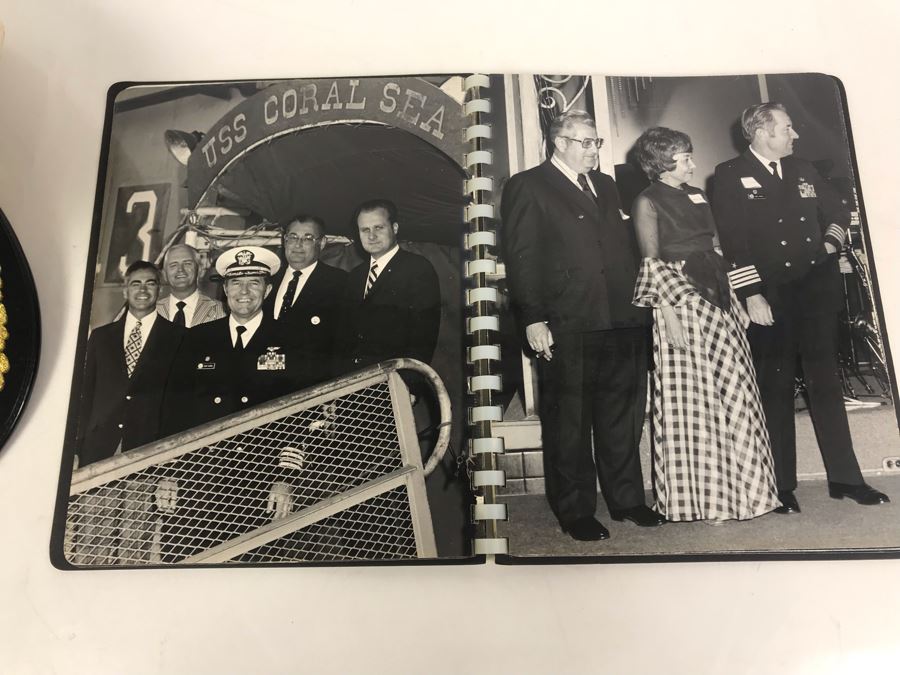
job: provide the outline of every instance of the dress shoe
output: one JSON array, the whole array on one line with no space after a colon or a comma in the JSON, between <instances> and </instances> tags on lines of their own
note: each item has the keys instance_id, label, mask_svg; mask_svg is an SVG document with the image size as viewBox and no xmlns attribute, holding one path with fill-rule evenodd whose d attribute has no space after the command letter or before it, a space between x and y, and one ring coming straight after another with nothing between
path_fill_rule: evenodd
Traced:
<instances>
[{"instance_id":1,"label":"dress shoe","mask_svg":"<svg viewBox=\"0 0 900 675\"><path fill-rule=\"evenodd\" d=\"M801 510L798 502L792 491L780 491L778 494L778 498L782 505L774 509L774 513L785 514L800 513Z\"/></svg>"},{"instance_id":2,"label":"dress shoe","mask_svg":"<svg viewBox=\"0 0 900 675\"><path fill-rule=\"evenodd\" d=\"M874 505L891 502L888 496L865 483L857 485L850 485L841 483L829 482L828 485L830 498L838 499L849 498L862 505Z\"/></svg>"},{"instance_id":3,"label":"dress shoe","mask_svg":"<svg viewBox=\"0 0 900 675\"><path fill-rule=\"evenodd\" d=\"M620 522L624 520L628 520L641 527L653 527L662 525L668 521L661 515L645 505L640 505L630 508L617 510L615 509L610 509L610 515L613 520Z\"/></svg>"},{"instance_id":4,"label":"dress shoe","mask_svg":"<svg viewBox=\"0 0 900 675\"><path fill-rule=\"evenodd\" d=\"M567 533L574 539L580 541L591 541L604 540L609 538L609 531L598 521L591 516L580 518L568 524L561 524L563 532Z\"/></svg>"}]
</instances>

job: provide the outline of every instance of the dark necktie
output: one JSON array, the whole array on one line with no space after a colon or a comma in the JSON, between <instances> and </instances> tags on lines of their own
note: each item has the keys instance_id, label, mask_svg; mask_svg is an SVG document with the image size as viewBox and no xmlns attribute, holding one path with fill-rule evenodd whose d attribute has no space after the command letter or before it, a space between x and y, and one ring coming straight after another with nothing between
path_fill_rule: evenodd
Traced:
<instances>
[{"instance_id":1,"label":"dark necktie","mask_svg":"<svg viewBox=\"0 0 900 675\"><path fill-rule=\"evenodd\" d=\"M242 337L245 332L246 332L247 328L242 325L236 326L237 338L235 344L235 349L244 349L244 343Z\"/></svg>"},{"instance_id":2,"label":"dark necktie","mask_svg":"<svg viewBox=\"0 0 900 675\"><path fill-rule=\"evenodd\" d=\"M291 309L298 284L302 272L297 270L295 270L282 298L282 302L278 318L282 317Z\"/></svg>"},{"instance_id":3,"label":"dark necktie","mask_svg":"<svg viewBox=\"0 0 900 675\"><path fill-rule=\"evenodd\" d=\"M578 174L577 178L579 185L584 193L594 201L594 195L588 182L587 176L584 174Z\"/></svg>"},{"instance_id":4,"label":"dark necktie","mask_svg":"<svg viewBox=\"0 0 900 675\"><path fill-rule=\"evenodd\" d=\"M177 310L175 316L174 314L173 323L180 326L186 326L186 319L184 311L186 304L184 301L177 301L176 304Z\"/></svg>"},{"instance_id":5,"label":"dark necktie","mask_svg":"<svg viewBox=\"0 0 900 675\"><path fill-rule=\"evenodd\" d=\"M769 164L770 168L771 166L772 173L774 177L780 180L782 178L781 177L778 170L778 163L775 161L771 161Z\"/></svg>"}]
</instances>

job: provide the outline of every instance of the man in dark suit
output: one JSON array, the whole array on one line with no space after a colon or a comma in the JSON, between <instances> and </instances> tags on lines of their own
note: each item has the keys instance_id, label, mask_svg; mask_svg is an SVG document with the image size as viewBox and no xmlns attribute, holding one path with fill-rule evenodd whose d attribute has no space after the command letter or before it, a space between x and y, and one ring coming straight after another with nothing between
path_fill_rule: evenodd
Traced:
<instances>
[{"instance_id":1,"label":"man in dark suit","mask_svg":"<svg viewBox=\"0 0 900 675\"><path fill-rule=\"evenodd\" d=\"M787 514L801 511L793 492L797 485L794 392L797 359L802 363L811 416L828 476L830 496L838 499L847 497L865 505L889 502L887 496L871 488L863 480L852 445L837 361L837 318L843 302L838 261L850 215L837 193L827 184L809 162L792 156L794 141L799 137L783 104L765 103L749 107L742 114L742 131L750 146L745 153L716 167L712 205L723 250L735 269L729 275L739 297L745 301L751 323L748 334L773 452L777 485L782 505L775 511Z\"/></svg>"},{"instance_id":2,"label":"man in dark suit","mask_svg":"<svg viewBox=\"0 0 900 675\"><path fill-rule=\"evenodd\" d=\"M177 325L190 327L222 318L225 314L222 303L199 292L198 287L198 280L200 272L200 258L195 248L185 244L180 244L170 247L163 258L163 271L171 293L157 302L157 310L159 315Z\"/></svg>"},{"instance_id":3,"label":"man in dark suit","mask_svg":"<svg viewBox=\"0 0 900 675\"><path fill-rule=\"evenodd\" d=\"M160 415L163 394L173 359L185 331L158 316L156 310L160 278L158 269L148 261L136 261L126 269L124 294L128 311L118 321L96 328L89 338L75 444L76 466L86 466L153 441L160 437ZM118 486L105 487L85 497L84 509L76 540L77 560L83 564L113 564L123 559L133 562L149 559L153 531L140 522L150 511L154 485L129 479Z\"/></svg>"},{"instance_id":4,"label":"man in dark suit","mask_svg":"<svg viewBox=\"0 0 900 675\"><path fill-rule=\"evenodd\" d=\"M196 326L187 333L175 360L164 403L166 433L180 432L290 393L296 380L294 355L284 347L276 322L263 312L263 302L272 290L271 277L280 267L278 256L263 247L236 247L221 254L216 262L230 313L226 318ZM259 476L283 473L287 479L293 472L274 468L280 462L274 447L249 441L247 447L223 447L208 456L204 472L186 481L168 481L168 492L159 498L159 507L167 516L163 536L164 557L168 562L177 560L274 518L290 514L293 502L288 480L263 485Z\"/></svg>"},{"instance_id":5,"label":"man in dark suit","mask_svg":"<svg viewBox=\"0 0 900 675\"><path fill-rule=\"evenodd\" d=\"M604 540L610 534L595 517L597 477L613 520L629 520L641 526L660 526L665 519L646 506L639 452L646 398L648 313L631 304L639 259L633 231L625 224L612 178L595 170L602 140L597 137L594 121L585 112L575 111L559 116L551 125L549 143L553 156L541 165L513 176L506 184L501 204L504 257L512 303L531 349L539 357L540 397L546 496L563 530L577 540Z\"/></svg>"},{"instance_id":6,"label":"man in dark suit","mask_svg":"<svg viewBox=\"0 0 900 675\"><path fill-rule=\"evenodd\" d=\"M283 255L286 265L273 280L273 291L266 299L263 307L266 315L276 320L286 347L304 361L305 368L298 370L299 379L293 384L297 390L329 379L332 375L334 344L340 304L347 275L343 270L329 266L318 259L324 246L325 225L320 218L310 215L299 215L287 225L282 235Z\"/></svg>"},{"instance_id":7,"label":"man in dark suit","mask_svg":"<svg viewBox=\"0 0 900 675\"><path fill-rule=\"evenodd\" d=\"M434 268L426 258L400 249L397 243L399 227L396 205L387 200L373 200L358 206L356 218L361 245L371 258L349 273L344 295L343 312L339 337L344 371L365 367L390 358L409 357L429 364L434 353L440 325L441 301L439 282Z\"/></svg>"}]
</instances>

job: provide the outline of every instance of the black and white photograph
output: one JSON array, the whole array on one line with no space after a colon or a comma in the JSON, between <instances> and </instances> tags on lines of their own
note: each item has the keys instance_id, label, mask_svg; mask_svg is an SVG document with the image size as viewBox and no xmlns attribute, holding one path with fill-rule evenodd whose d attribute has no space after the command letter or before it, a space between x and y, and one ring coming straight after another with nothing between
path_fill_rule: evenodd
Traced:
<instances>
[{"instance_id":1,"label":"black and white photograph","mask_svg":"<svg viewBox=\"0 0 900 675\"><path fill-rule=\"evenodd\" d=\"M497 282L502 291L503 419L493 429L505 442L503 499L513 517L503 527L513 561L581 556L612 560L703 560L704 556L858 554L900 550L900 520L891 501L900 499L900 452L895 383L841 83L824 73L716 77L502 76L494 84L506 105L494 118L506 127L508 144L495 153L494 176L501 183L497 229L501 245Z\"/></svg>"},{"instance_id":2,"label":"black and white photograph","mask_svg":"<svg viewBox=\"0 0 900 675\"><path fill-rule=\"evenodd\" d=\"M468 557L468 493L463 460L463 291L461 258L464 217L463 77L438 76L116 85L110 92L106 143L101 165L97 213L85 285L81 340L76 360L63 465L63 485L54 544L54 564L68 568L188 564L386 561Z\"/></svg>"}]
</instances>

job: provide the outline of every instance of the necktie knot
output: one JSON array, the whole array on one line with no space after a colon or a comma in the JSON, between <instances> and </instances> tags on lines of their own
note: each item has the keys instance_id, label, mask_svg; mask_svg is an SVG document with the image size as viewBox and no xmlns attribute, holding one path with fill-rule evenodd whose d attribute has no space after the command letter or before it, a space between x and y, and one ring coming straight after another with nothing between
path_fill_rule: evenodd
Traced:
<instances>
[{"instance_id":1,"label":"necktie knot","mask_svg":"<svg viewBox=\"0 0 900 675\"><path fill-rule=\"evenodd\" d=\"M235 347L239 349L244 349L243 334L247 331L246 327L242 325L238 325L236 328L237 337Z\"/></svg>"},{"instance_id":2,"label":"necktie knot","mask_svg":"<svg viewBox=\"0 0 900 675\"><path fill-rule=\"evenodd\" d=\"M173 323L180 326L186 326L186 318L184 310L187 304L183 301L177 301L176 306L177 310L173 318Z\"/></svg>"},{"instance_id":3,"label":"necktie knot","mask_svg":"<svg viewBox=\"0 0 900 675\"><path fill-rule=\"evenodd\" d=\"M771 169L773 176L779 179L781 178L781 177L778 170L778 164L776 161L772 161L768 164Z\"/></svg>"},{"instance_id":4,"label":"necktie knot","mask_svg":"<svg viewBox=\"0 0 900 675\"><path fill-rule=\"evenodd\" d=\"M577 177L578 182L581 188L584 192L592 194L591 188L588 183L587 176L580 173Z\"/></svg>"}]
</instances>

